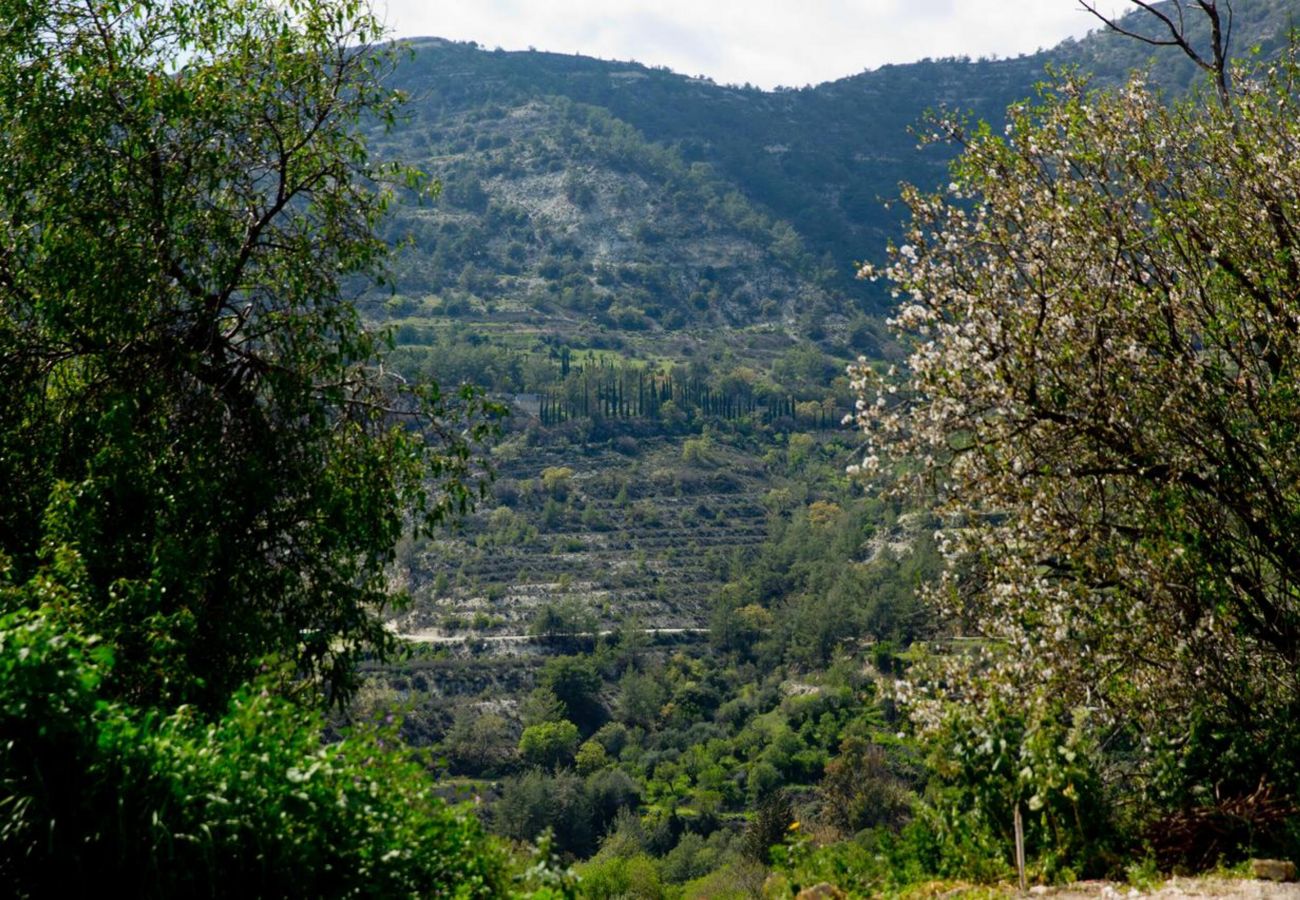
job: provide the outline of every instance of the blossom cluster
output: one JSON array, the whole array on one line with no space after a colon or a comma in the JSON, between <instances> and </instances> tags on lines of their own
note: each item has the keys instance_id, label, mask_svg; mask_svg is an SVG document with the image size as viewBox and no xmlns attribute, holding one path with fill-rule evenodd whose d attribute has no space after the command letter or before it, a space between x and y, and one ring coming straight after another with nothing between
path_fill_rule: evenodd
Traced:
<instances>
[{"instance_id":1,"label":"blossom cluster","mask_svg":"<svg viewBox=\"0 0 1300 900\"><path fill-rule=\"evenodd\" d=\"M891 370L862 358L848 370L858 401L851 419L867 436L867 450L851 471L903 490L923 487L941 518L949 571L930 593L986 650L976 666L965 655L908 688L923 725L958 688L966 698L1044 697L1084 710L1099 727L1135 729L1147 741L1179 731L1196 708L1246 728L1267 728L1270 709L1283 710L1300 696L1300 239L1300 67L1289 57L1261 70L1238 73L1231 104L1200 97L1167 104L1138 77L1116 92L1099 92L1072 75L1044 87L1038 101L1011 107L1005 133L966 133L953 121L938 122L939 131L964 143L946 192L903 188L911 224L886 266L864 266L860 276L891 281L900 297L891 325L910 351L905 365Z\"/></svg>"}]
</instances>

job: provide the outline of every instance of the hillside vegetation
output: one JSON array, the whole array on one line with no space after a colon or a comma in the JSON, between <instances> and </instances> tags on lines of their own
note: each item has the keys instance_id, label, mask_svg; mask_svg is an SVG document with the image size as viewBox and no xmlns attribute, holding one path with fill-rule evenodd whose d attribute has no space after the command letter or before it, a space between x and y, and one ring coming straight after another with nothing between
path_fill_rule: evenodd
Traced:
<instances>
[{"instance_id":1,"label":"hillside vegetation","mask_svg":"<svg viewBox=\"0 0 1300 900\"><path fill-rule=\"evenodd\" d=\"M984 607L947 615L921 592L943 569L944 514L922 510L926 489L886 501L841 471L859 458L854 435L830 428L866 389L837 375L859 353L881 376L917 345L917 333L893 333L880 318L897 302L884 283L852 280L854 259L884 258L887 241L920 243L881 202L907 180L926 190L951 181L952 146L915 147L926 109L971 110L1001 133L1006 107L1032 94L1047 62L1095 71L1095 86L1115 86L1154 58L1153 82L1176 96L1202 81L1194 62L1114 34L1101 34L1018 60L941 60L883 69L817 87L763 92L629 64L422 40L394 81L412 94L415 112L384 150L423 161L446 180L443 198L395 218L391 235L414 235L396 268L397 294L380 313L397 326L398 360L418 372L485 383L511 399L515 414L497 451L495 497L450 537L404 546L397 574L414 601L392 624L421 643L411 662L375 668L363 709L404 708L408 741L435 746L454 795L478 797L493 831L523 841L551 829L551 849L576 862L577 892L592 896L786 896L821 880L857 896L892 892L934 876L992 881L1014 877L1011 808L1022 808L1031 880L1107 876L1147 885L1161 873L1294 846L1289 770L1247 754L1250 729L1202 720L1147 761L1135 731L1092 729L1059 701L1018 705L995 691L1005 637L978 617ZM1236 11L1234 46L1269 57L1285 46L1286 5L1261 3ZM968 699L917 728L914 688L960 684ZM1189 44L1206 48L1209 28L1189 11ZM1237 770L1204 768L1227 745ZM1141 805L1115 803L1122 791L1141 791ZM664 402L662 383L691 386Z\"/></svg>"},{"instance_id":2,"label":"hillside vegetation","mask_svg":"<svg viewBox=\"0 0 1300 900\"><path fill-rule=\"evenodd\" d=\"M1300 621L1297 477L1300 268L1300 66L1286 38L1294 3L1238 0L1226 48L1222 1L1165 2L1118 23L1174 48L1104 32L1014 60L927 59L812 86L762 91L640 65L423 38L395 47L355 0L58 1L6 6L0 38L0 714L0 877L21 897L88 893L108 878L142 894L661 898L915 896L1105 879L1146 891L1173 873L1247 874L1251 856L1300 856Z\"/></svg>"}]
</instances>

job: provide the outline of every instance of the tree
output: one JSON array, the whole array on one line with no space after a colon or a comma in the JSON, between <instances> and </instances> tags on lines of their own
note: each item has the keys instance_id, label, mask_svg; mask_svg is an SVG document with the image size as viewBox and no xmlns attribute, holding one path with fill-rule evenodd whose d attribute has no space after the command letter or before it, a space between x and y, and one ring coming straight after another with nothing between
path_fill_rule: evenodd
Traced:
<instances>
[{"instance_id":1,"label":"tree","mask_svg":"<svg viewBox=\"0 0 1300 900\"><path fill-rule=\"evenodd\" d=\"M539 767L557 767L571 760L578 745L580 734L576 725L566 720L539 723L525 727L519 741L518 750L524 761L531 765Z\"/></svg>"},{"instance_id":2,"label":"tree","mask_svg":"<svg viewBox=\"0 0 1300 900\"><path fill-rule=\"evenodd\" d=\"M508 722L499 715L476 708L467 706L458 711L451 727L442 741L443 747L462 772L473 775L491 774L512 760L515 750L512 730Z\"/></svg>"},{"instance_id":3,"label":"tree","mask_svg":"<svg viewBox=\"0 0 1300 900\"><path fill-rule=\"evenodd\" d=\"M0 553L24 582L59 545L77 547L86 564L86 603L62 612L108 640L117 658L105 690L137 702L197 702L214 709L270 656L286 660L293 684L323 686L344 697L359 653L391 644L376 614L389 595L383 571L410 513L420 529L466 507L474 493L473 443L485 435L484 405L470 394L446 396L431 385L407 385L383 367L384 339L364 327L350 298L380 270L386 249L373 230L403 172L370 163L359 125L393 120L400 98L380 83L387 56L370 48L381 28L358 0L308 0L288 5L252 0L54 0L0 3L0 345Z\"/></svg>"},{"instance_id":4,"label":"tree","mask_svg":"<svg viewBox=\"0 0 1300 900\"><path fill-rule=\"evenodd\" d=\"M595 739L589 739L580 745L575 755L575 767L580 775L587 775L605 768L610 762L609 757L603 745Z\"/></svg>"},{"instance_id":5,"label":"tree","mask_svg":"<svg viewBox=\"0 0 1300 900\"><path fill-rule=\"evenodd\" d=\"M350 728L344 741L301 698L346 698L358 654L391 644L376 614L387 596L386 567L409 516L421 530L470 503L476 476L472 458L487 409L475 396L444 397L432 386L405 385L383 370L384 338L366 330L349 298L378 273L386 249L373 230L389 198L388 172L369 164L359 126L392 117L398 98L379 84L385 58L367 46L381 34L373 17L353 0L80 0L0 1L0 524L0 876L17 896L78 895L104 877L158 894L400 893L499 896L504 889L501 856L468 813L445 808L424 768L396 743L396 728Z\"/></svg>"},{"instance_id":6,"label":"tree","mask_svg":"<svg viewBox=\"0 0 1300 900\"><path fill-rule=\"evenodd\" d=\"M1210 89L1165 104L1137 77L1116 93L1089 92L1085 81L1068 73L1042 89L1038 102L1012 106L1005 135L943 119L936 133L962 145L947 192L903 191L913 221L882 272L904 297L893 324L912 350L902 373L860 361L851 371L869 447L859 471L885 474L897 486L923 484L943 517L948 572L935 592L962 628L987 638L979 677L966 679L967 698L1021 704L1033 696L1061 711L1090 709L1089 726L1136 741L1139 773L1178 772L1171 800L1198 783L1247 792L1263 777L1296 788L1300 682L1300 460L1295 451L1300 425L1300 111L1296 53L1227 75L1223 28L1214 27ZM1187 4L1215 16L1216 3Z\"/></svg>"},{"instance_id":7,"label":"tree","mask_svg":"<svg viewBox=\"0 0 1300 900\"><path fill-rule=\"evenodd\" d=\"M627 671L619 682L619 694L617 704L619 719L623 722L650 728L657 722L664 702L664 689L654 677L635 671Z\"/></svg>"},{"instance_id":8,"label":"tree","mask_svg":"<svg viewBox=\"0 0 1300 900\"><path fill-rule=\"evenodd\" d=\"M518 841L538 841L547 829L552 829L556 850L583 857L591 854L602 823L595 817L591 798L582 779L571 771L545 772L539 769L533 769L503 782L501 797L492 810L494 831Z\"/></svg>"},{"instance_id":9,"label":"tree","mask_svg":"<svg viewBox=\"0 0 1300 900\"><path fill-rule=\"evenodd\" d=\"M564 707L566 718L576 723L589 733L601 724L607 716L598 696L604 681L591 658L579 656L561 656L546 660L539 677L540 686L551 691Z\"/></svg>"}]
</instances>

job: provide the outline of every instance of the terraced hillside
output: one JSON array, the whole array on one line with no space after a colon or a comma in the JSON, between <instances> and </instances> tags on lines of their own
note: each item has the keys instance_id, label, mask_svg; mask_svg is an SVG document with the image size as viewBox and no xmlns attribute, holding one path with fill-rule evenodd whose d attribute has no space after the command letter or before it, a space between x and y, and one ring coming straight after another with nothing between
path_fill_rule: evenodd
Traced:
<instances>
[{"instance_id":1,"label":"terraced hillside","mask_svg":"<svg viewBox=\"0 0 1300 900\"><path fill-rule=\"evenodd\" d=\"M690 630L705 628L712 598L733 567L768 536L767 519L804 490L788 475L801 464L800 454L842 453L831 432L809 447L807 437L795 442L793 469L790 449L777 444L699 436L623 438L581 449L566 444L531 447L522 435L500 447L494 500L449 537L404 547L400 576L414 599L411 608L393 620L394 629L418 640L437 643L459 638L487 638L482 647L498 653L529 652L529 646L502 637L614 630L634 619L647 629Z\"/></svg>"},{"instance_id":2,"label":"terraced hillside","mask_svg":"<svg viewBox=\"0 0 1300 900\"><path fill-rule=\"evenodd\" d=\"M447 384L469 381L502 395L558 398L577 388L569 365L655 377L675 369L703 379L710 389L762 403L846 408L845 361L861 353L879 361L898 354L879 318L893 302L876 287L851 279L854 258L879 257L899 213L881 206L901 179L932 186L944 177L944 153L918 150L910 129L929 107L958 108L996 120L1007 103L1030 94L1048 62L1077 63L1110 83L1156 54L1143 44L1099 34L1016 60L932 60L875 70L816 87L769 92L718 84L640 65L537 52L509 53L435 39L416 40L392 81L411 94L410 117L376 140L379 154L422 166L443 181L443 194L428 205L402 205L388 225L400 250L393 295L370 302L368 313L394 328L396 367ZM541 645L521 638L621 628L696 629L706 626L721 584L738 571L768 532L769 517L812 502L789 435L813 426L754 429L743 423L692 421L677 429L657 417L622 421L611 434L591 440L589 422L546 429L535 408L513 423L496 455L496 497L451 535L404 546L394 577L414 599L391 626L459 657L531 657ZM1272 0L1241 10L1236 39L1270 53L1280 47L1288 6ZM800 453L820 454L832 474L850 460L850 432L799 438ZM1176 55L1163 54L1158 79L1179 90L1195 78Z\"/></svg>"}]
</instances>

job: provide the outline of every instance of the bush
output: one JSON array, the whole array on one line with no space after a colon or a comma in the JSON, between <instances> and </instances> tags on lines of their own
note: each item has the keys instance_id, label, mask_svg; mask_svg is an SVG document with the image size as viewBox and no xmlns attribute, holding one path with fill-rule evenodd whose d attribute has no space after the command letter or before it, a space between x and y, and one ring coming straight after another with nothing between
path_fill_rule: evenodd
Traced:
<instances>
[{"instance_id":1,"label":"bush","mask_svg":"<svg viewBox=\"0 0 1300 900\"><path fill-rule=\"evenodd\" d=\"M254 687L237 692L223 716L207 722L186 706L170 714L147 713L100 698L98 691L113 662L109 650L62 624L48 606L0 616L0 870L0 877L20 896L84 896L110 882L137 896L208 895L216 889L233 896L332 896L345 894L499 896L503 887L501 857L472 816L437 799L427 773L398 746L395 729L356 730L337 743L325 744L320 716Z\"/></svg>"},{"instance_id":2,"label":"bush","mask_svg":"<svg viewBox=\"0 0 1300 900\"><path fill-rule=\"evenodd\" d=\"M579 733L577 726L567 720L542 722L525 728L519 741L518 750L523 759L530 764L542 767L554 767L572 759L574 752L578 745Z\"/></svg>"},{"instance_id":3,"label":"bush","mask_svg":"<svg viewBox=\"0 0 1300 900\"><path fill-rule=\"evenodd\" d=\"M1119 840L1114 815L1098 774L1099 754L1087 731L1085 713L1064 711L1047 702L1015 706L993 702L980 711L964 704L952 704L939 729L930 737L932 780L917 828L928 829L934 843L932 860L936 873L991 879L1002 878L1013 855L1012 826L1016 805L1023 813L1026 855L1031 868L1048 880L1071 880L1078 875L1103 876L1114 859L1110 846Z\"/></svg>"},{"instance_id":4,"label":"bush","mask_svg":"<svg viewBox=\"0 0 1300 900\"><path fill-rule=\"evenodd\" d=\"M842 741L839 755L828 764L817 792L823 819L843 832L852 834L867 828L884 826L897 828L905 821L910 810L911 795L906 782L895 770L897 766L884 747L851 735Z\"/></svg>"},{"instance_id":5,"label":"bush","mask_svg":"<svg viewBox=\"0 0 1300 900\"><path fill-rule=\"evenodd\" d=\"M654 862L650 857L642 854L629 858L613 857L597 858L579 869L581 895L596 900L656 900L667 896Z\"/></svg>"}]
</instances>

